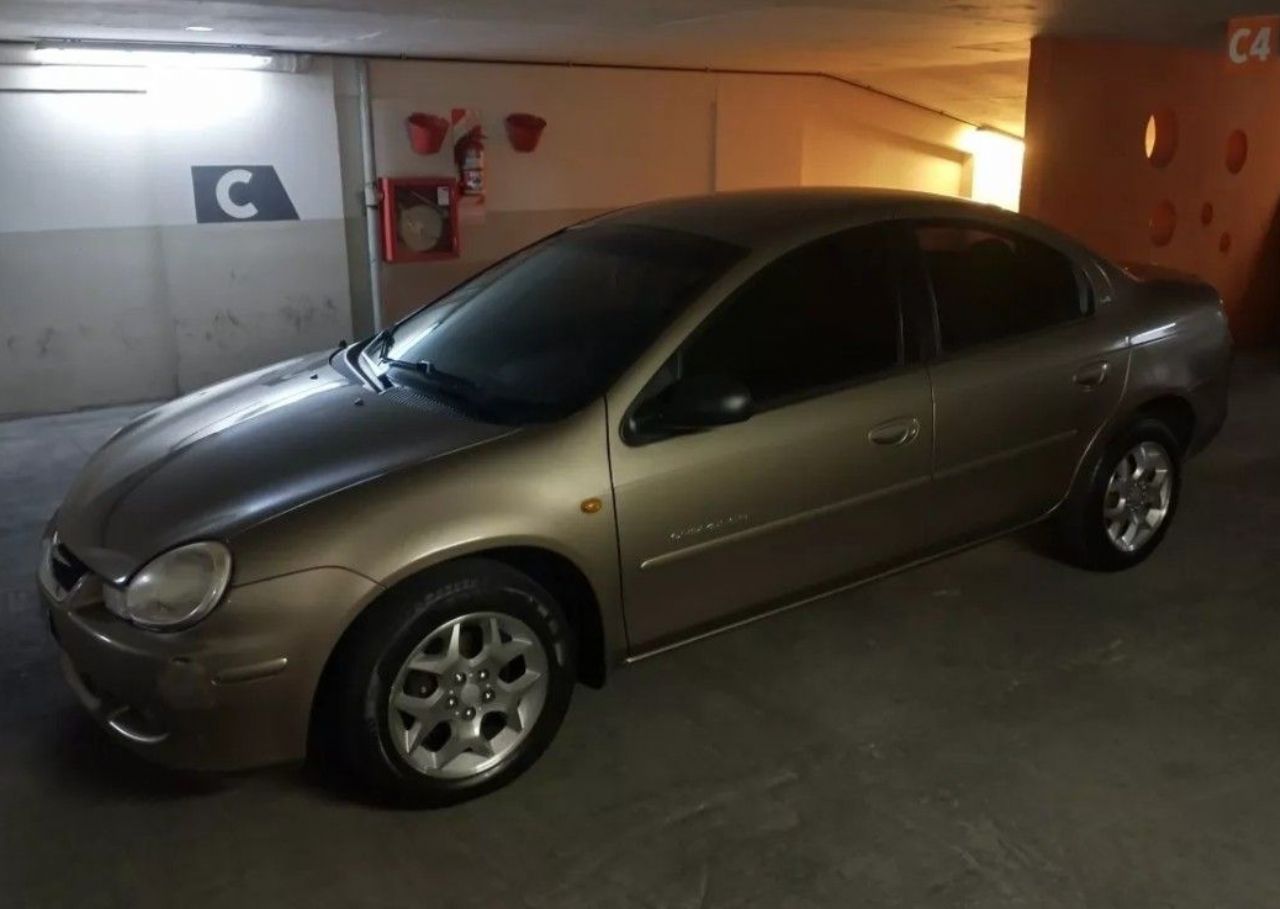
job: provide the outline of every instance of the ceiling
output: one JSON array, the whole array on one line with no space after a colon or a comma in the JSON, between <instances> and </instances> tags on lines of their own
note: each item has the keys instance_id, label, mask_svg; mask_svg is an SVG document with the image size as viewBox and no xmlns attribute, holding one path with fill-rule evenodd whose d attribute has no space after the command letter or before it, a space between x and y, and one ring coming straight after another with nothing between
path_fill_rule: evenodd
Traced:
<instances>
[{"instance_id":1,"label":"ceiling","mask_svg":"<svg viewBox=\"0 0 1280 909\"><path fill-rule=\"evenodd\" d=\"M1030 37L1043 33L1096 36L1144 41L1207 44L1220 39L1227 17L1259 10L1222 0L812 0L355 0L0 0L0 40L58 37L251 44L298 51L614 63L821 72L858 82L970 121L1022 134ZM194 24L214 30L196 34L183 29Z\"/></svg>"}]
</instances>

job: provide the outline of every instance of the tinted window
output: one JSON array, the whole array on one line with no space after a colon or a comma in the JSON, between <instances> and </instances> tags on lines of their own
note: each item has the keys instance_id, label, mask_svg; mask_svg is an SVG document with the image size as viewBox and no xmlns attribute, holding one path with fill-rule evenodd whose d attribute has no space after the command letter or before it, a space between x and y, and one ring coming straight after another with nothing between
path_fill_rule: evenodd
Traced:
<instances>
[{"instance_id":1,"label":"tinted window","mask_svg":"<svg viewBox=\"0 0 1280 909\"><path fill-rule=\"evenodd\" d=\"M685 350L681 364L682 375L724 375L746 383L759 407L889 369L901 362L901 322L893 253L888 233L880 228L864 228L817 242L787 254L764 269L716 313L705 331Z\"/></svg>"},{"instance_id":2,"label":"tinted window","mask_svg":"<svg viewBox=\"0 0 1280 909\"><path fill-rule=\"evenodd\" d=\"M608 384L651 342L672 317L745 253L741 248L692 234L646 227L606 224L567 230L494 267L399 324L386 354L405 365L380 364L379 372L400 383L448 395L485 418L509 422L554 419L570 413L604 392Z\"/></svg>"},{"instance_id":3,"label":"tinted window","mask_svg":"<svg viewBox=\"0 0 1280 909\"><path fill-rule=\"evenodd\" d=\"M943 351L952 351L1073 320L1088 312L1088 298L1070 260L1053 249L1028 238L963 226L930 226L917 229L919 245L935 296Z\"/></svg>"}]
</instances>

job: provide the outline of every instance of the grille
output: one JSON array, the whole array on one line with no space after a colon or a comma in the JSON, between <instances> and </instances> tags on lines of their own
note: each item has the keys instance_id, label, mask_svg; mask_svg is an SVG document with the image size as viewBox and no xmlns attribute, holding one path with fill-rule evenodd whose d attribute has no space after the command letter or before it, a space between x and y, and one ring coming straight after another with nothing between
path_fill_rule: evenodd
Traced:
<instances>
[{"instance_id":1,"label":"grille","mask_svg":"<svg viewBox=\"0 0 1280 909\"><path fill-rule=\"evenodd\" d=\"M65 593L71 591L88 571L87 566L72 554L68 548L55 538L49 552L49 562L48 566L49 574L59 590Z\"/></svg>"}]
</instances>

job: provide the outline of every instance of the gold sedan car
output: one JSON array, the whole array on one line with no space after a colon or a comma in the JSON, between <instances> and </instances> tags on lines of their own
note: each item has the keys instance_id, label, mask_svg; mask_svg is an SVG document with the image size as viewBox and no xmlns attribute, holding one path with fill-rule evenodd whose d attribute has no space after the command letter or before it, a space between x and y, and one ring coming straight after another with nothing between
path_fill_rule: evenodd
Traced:
<instances>
[{"instance_id":1,"label":"gold sedan car","mask_svg":"<svg viewBox=\"0 0 1280 909\"><path fill-rule=\"evenodd\" d=\"M548 748L578 681L599 686L613 667L1053 516L1069 556L1091 569L1125 569L1150 555L1177 510L1182 463L1215 436L1225 416L1230 337L1215 290L1174 273L1116 267L1032 220L948 198L878 191L794 190L728 194L638 206L567 229L505 260L369 340L232 379L161 406L128 424L89 461L47 529L39 581L71 686L112 734L141 753L175 765L222 770L319 754L339 759L386 797L427 806L452 803L508 783Z\"/></svg>"}]
</instances>

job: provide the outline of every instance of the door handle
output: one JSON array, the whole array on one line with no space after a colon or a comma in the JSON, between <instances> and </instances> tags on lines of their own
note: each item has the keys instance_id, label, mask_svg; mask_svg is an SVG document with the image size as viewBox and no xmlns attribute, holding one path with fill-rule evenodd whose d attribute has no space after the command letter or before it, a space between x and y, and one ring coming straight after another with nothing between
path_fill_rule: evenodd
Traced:
<instances>
[{"instance_id":1,"label":"door handle","mask_svg":"<svg viewBox=\"0 0 1280 909\"><path fill-rule=\"evenodd\" d=\"M1087 389L1096 388L1105 382L1109 374L1109 364L1105 362L1091 364L1083 368L1074 375L1073 380L1077 385Z\"/></svg>"},{"instance_id":2,"label":"door handle","mask_svg":"<svg viewBox=\"0 0 1280 909\"><path fill-rule=\"evenodd\" d=\"M915 440L920 433L921 425L916 418L905 418L891 421L872 428L868 433L868 440L874 444L886 446L899 446L907 444Z\"/></svg>"}]
</instances>

